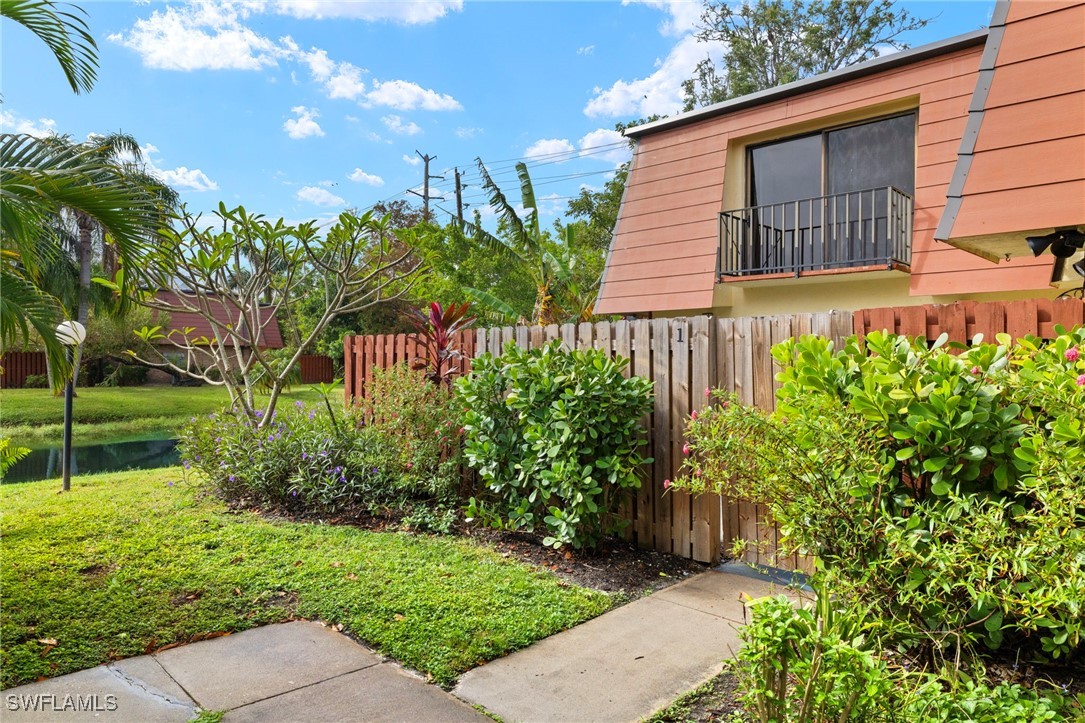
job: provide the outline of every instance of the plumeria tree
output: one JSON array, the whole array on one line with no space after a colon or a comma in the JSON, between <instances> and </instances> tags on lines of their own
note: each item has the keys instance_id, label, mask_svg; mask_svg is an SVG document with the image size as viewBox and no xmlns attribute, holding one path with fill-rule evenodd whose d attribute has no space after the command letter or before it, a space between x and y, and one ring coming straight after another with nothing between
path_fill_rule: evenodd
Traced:
<instances>
[{"instance_id":1,"label":"plumeria tree","mask_svg":"<svg viewBox=\"0 0 1085 723\"><path fill-rule=\"evenodd\" d=\"M166 330L161 325L141 328L136 335L153 346L152 351L130 354L143 364L228 389L235 407L259 425L267 424L299 358L334 318L396 300L407 294L421 270L421 262L414 257L409 230L393 240L386 219L373 215L344 213L321 235L314 222L291 225L220 204L214 229L201 224L201 217L183 213L178 220L178 230L166 231L161 242L149 254L144 277L149 286L169 293L148 293L138 302L162 313L199 315L211 334L188 328ZM268 330L284 307L297 303L302 294L323 294L323 311L286 361L271 354L263 345ZM269 394L258 402L257 389Z\"/></svg>"}]
</instances>

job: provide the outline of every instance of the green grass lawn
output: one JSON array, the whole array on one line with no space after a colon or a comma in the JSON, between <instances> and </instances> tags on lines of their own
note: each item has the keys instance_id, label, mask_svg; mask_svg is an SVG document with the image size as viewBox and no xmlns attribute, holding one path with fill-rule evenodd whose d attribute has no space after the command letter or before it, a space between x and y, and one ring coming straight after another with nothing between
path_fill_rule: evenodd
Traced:
<instances>
[{"instance_id":1,"label":"green grass lawn","mask_svg":"<svg viewBox=\"0 0 1085 723\"><path fill-rule=\"evenodd\" d=\"M219 410L230 402L225 387L205 386L197 387L144 386L140 387L91 388L79 389L73 404L73 434L76 445L150 434L172 434L180 425L194 416ZM5 389L0 392L0 433L13 439L14 443L29 446L40 446L60 441L62 433L64 400L46 389ZM307 386L298 386L282 395L279 403L286 405L298 400L313 404L321 400L319 393ZM333 393L336 403L342 404L342 386Z\"/></svg>"},{"instance_id":2,"label":"green grass lawn","mask_svg":"<svg viewBox=\"0 0 1085 723\"><path fill-rule=\"evenodd\" d=\"M236 631L298 617L335 623L379 650L447 686L463 671L603 612L612 604L606 594L569 586L548 573L505 558L489 549L461 539L363 531L348 527L274 521L251 514L233 514L182 480L179 468L74 478L72 493L58 495L55 481L0 487L3 512L0 627L0 686L7 687L45 676L55 676L219 632Z\"/></svg>"}]
</instances>

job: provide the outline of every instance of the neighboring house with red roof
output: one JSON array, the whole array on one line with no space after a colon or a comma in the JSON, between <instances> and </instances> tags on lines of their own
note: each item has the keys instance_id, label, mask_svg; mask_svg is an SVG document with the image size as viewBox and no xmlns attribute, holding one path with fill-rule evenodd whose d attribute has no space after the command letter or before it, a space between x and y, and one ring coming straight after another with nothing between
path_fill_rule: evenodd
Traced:
<instances>
[{"instance_id":1,"label":"neighboring house with red roof","mask_svg":"<svg viewBox=\"0 0 1085 723\"><path fill-rule=\"evenodd\" d=\"M215 333L210 322L201 314L194 312L174 312L169 315L169 322L163 330L164 335L175 331L175 336L180 334L187 328L192 330L188 336L192 339L203 337L214 339ZM262 349L279 349L284 347L281 331L277 320L269 309L261 306L260 319L263 329L256 346ZM225 298L209 302L209 309L217 323L234 325L241 324L243 328L246 324L238 306ZM184 303L194 306L197 302L195 298L173 290L160 290L156 295L157 299L166 304L177 305ZM176 351L176 347L166 340L161 340L158 345L162 351ZM225 346L233 346L234 340L228 336L224 341ZM243 336L250 336L243 332Z\"/></svg>"}]
</instances>

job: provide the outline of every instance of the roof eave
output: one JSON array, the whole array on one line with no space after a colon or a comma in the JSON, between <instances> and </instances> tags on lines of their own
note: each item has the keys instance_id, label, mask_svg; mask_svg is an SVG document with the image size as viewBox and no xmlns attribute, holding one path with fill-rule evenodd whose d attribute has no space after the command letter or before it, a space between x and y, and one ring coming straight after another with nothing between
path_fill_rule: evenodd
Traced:
<instances>
[{"instance_id":1,"label":"roof eave","mask_svg":"<svg viewBox=\"0 0 1085 723\"><path fill-rule=\"evenodd\" d=\"M628 128L624 132L625 136L635 138L659 131L676 128L778 100L813 91L884 71L983 44L989 31L985 28L975 31L860 63L834 71L726 101L675 116Z\"/></svg>"}]
</instances>

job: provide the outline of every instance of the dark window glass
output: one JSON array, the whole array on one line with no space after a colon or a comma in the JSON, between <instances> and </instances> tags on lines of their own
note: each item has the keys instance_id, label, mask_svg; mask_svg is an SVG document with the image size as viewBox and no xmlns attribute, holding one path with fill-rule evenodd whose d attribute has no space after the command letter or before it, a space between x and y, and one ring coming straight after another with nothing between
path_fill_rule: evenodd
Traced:
<instances>
[{"instance_id":1,"label":"dark window glass","mask_svg":"<svg viewBox=\"0 0 1085 723\"><path fill-rule=\"evenodd\" d=\"M830 195L893 186L910 195L914 195L915 139L915 114L902 116L826 132L826 195Z\"/></svg>"},{"instance_id":2,"label":"dark window glass","mask_svg":"<svg viewBox=\"0 0 1085 723\"><path fill-rule=\"evenodd\" d=\"M822 135L813 135L756 147L750 150L750 175L751 205L766 205L814 197L822 194Z\"/></svg>"}]
</instances>

